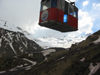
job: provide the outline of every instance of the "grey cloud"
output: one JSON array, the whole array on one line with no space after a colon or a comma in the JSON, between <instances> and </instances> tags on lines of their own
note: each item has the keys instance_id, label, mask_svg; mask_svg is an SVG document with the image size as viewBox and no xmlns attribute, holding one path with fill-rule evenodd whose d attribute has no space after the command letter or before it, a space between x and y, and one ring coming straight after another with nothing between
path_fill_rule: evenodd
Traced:
<instances>
[{"instance_id":1,"label":"grey cloud","mask_svg":"<svg viewBox=\"0 0 100 75\"><path fill-rule=\"evenodd\" d=\"M38 20L39 16L39 14L40 8L39 10L40 6L40 0L1 0L0 3L0 19L6 20L11 24L15 24L15 25L20 27L24 29L25 25L30 22L30 24L33 24L34 26L34 22Z\"/></svg>"}]
</instances>

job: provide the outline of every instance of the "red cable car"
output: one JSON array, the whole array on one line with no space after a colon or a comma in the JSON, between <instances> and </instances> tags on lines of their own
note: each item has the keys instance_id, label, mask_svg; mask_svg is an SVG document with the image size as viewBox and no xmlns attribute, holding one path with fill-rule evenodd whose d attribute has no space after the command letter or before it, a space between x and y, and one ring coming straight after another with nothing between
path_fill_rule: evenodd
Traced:
<instances>
[{"instance_id":1,"label":"red cable car","mask_svg":"<svg viewBox=\"0 0 100 75\"><path fill-rule=\"evenodd\" d=\"M65 32L74 31L78 30L78 8L76 7L74 2L70 2L70 3L64 0L42 0L41 3L40 17L39 21L39 25L42 26L53 29L58 31Z\"/></svg>"}]
</instances>

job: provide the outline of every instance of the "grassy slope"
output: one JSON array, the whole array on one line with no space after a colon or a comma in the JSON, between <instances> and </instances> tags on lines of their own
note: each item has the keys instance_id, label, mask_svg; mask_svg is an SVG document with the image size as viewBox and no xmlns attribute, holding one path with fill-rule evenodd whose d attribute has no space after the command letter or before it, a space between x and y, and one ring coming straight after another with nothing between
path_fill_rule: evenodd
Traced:
<instances>
[{"instance_id":1,"label":"grassy slope","mask_svg":"<svg viewBox=\"0 0 100 75\"><path fill-rule=\"evenodd\" d=\"M13 57L4 57L0 58L0 71L3 71L8 70L12 68L16 67L20 65L23 65L27 63L29 65L30 65L32 64L22 59L25 58L26 58L33 61L40 62L44 60L44 55L43 57L42 53L36 53L32 55L34 56L33 57L29 56L27 55L29 54L23 54L19 56L16 56L16 58L12 56Z\"/></svg>"},{"instance_id":2,"label":"grassy slope","mask_svg":"<svg viewBox=\"0 0 100 75\"><path fill-rule=\"evenodd\" d=\"M57 65L56 66L49 69L49 66L47 66L45 70L42 71L41 75L88 75L90 71L89 72L89 68L88 68L91 62L95 64L94 65L98 62L100 62L100 44L96 45L90 42L96 41L94 40L98 39L99 35L100 35L100 31L98 32L97 32L94 34L90 36L84 41L78 44L79 45L73 45L70 49L68 53L67 51L58 55L62 55L62 57L66 57L65 58L59 61L54 64L52 65ZM83 58L85 58L85 61L83 62L79 61ZM50 65L51 64L50 66L51 68L52 64L51 62ZM53 55L57 55L58 54L56 53ZM59 56L55 57L57 58ZM98 73L100 74L99 71ZM53 57L52 55L51 57ZM96 75L98 75L97 73Z\"/></svg>"},{"instance_id":3,"label":"grassy slope","mask_svg":"<svg viewBox=\"0 0 100 75\"><path fill-rule=\"evenodd\" d=\"M47 56L48 58L48 60L46 61L44 61L34 66L31 70L23 72L24 73L19 73L19 75L88 75L89 73L90 72L88 66L89 68L90 63L94 63L95 66L97 62L100 62L100 43L96 44L91 43L96 40L100 35L100 31L99 31L94 34L90 36L84 41L78 44L74 45L68 50L59 51L55 53L53 53ZM94 74L96 75L100 75L100 69ZM79 61L83 58L85 58L85 61L83 62Z\"/></svg>"}]
</instances>

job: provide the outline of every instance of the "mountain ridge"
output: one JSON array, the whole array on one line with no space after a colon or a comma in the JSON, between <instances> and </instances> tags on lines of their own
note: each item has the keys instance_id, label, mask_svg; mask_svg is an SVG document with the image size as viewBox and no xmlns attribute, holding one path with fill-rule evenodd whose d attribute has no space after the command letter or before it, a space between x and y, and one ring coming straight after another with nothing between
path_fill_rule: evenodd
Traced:
<instances>
[{"instance_id":1,"label":"mountain ridge","mask_svg":"<svg viewBox=\"0 0 100 75\"><path fill-rule=\"evenodd\" d=\"M27 38L23 33L16 31L18 32L14 32L6 29L0 28L0 62L1 60L0 67L0 74L3 75L91 75L91 74L95 75L99 75L100 73L100 37L100 30L97 32L89 36L84 40L81 42L73 44L71 47L66 49L62 48L55 48L55 47L47 49L48 50L43 50L40 46L33 41L33 37L32 40ZM7 71L2 71L2 70L6 70ZM1 57L5 56L4 57L4 58ZM19 27L18 29L20 29ZM17 54L17 58L16 56ZM10 59L9 57L10 55ZM94 69L95 68L97 69Z\"/></svg>"},{"instance_id":2,"label":"mountain ridge","mask_svg":"<svg viewBox=\"0 0 100 75\"><path fill-rule=\"evenodd\" d=\"M33 37L32 36L24 31L20 28L16 27L18 28L14 27L16 28L13 27L11 30L11 27L8 25L3 24L3 25L1 24L5 22L3 22L1 23L0 21L0 56L9 56L7 57L14 55L18 55L29 52L29 53L33 52L37 52L43 49L44 48L42 48L35 42L34 42L32 38L29 38L30 36Z\"/></svg>"},{"instance_id":3,"label":"mountain ridge","mask_svg":"<svg viewBox=\"0 0 100 75\"><path fill-rule=\"evenodd\" d=\"M99 66L100 60L100 49L99 51L100 47L100 29L99 31L93 34L88 37L87 38L87 39L83 41L78 44L75 44L71 46L73 47L69 48L69 50L60 51L59 53L59 51L51 54L46 57L49 59L44 62L35 66L30 70L25 72L26 73L20 74L22 75L26 74L27 75L93 75L91 74L95 75L99 75L100 73L100 64Z\"/></svg>"}]
</instances>

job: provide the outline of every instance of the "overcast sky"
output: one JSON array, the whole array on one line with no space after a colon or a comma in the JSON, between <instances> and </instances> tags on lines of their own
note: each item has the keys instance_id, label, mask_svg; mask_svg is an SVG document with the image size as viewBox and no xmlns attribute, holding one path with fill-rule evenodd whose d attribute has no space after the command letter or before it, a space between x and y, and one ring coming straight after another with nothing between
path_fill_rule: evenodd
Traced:
<instances>
[{"instance_id":1,"label":"overcast sky","mask_svg":"<svg viewBox=\"0 0 100 75\"><path fill-rule=\"evenodd\" d=\"M53 37L60 37L68 35L70 36L83 35L90 33L92 33L98 31L100 28L100 0L72 0L76 2L76 5L79 9L79 30L76 32L67 33L63 33L53 30L47 28L41 27L38 25L39 16L40 8L40 0L0 0L0 20L3 20L8 22L6 23L13 24L16 26L20 27L25 30L32 34L35 37L48 37L46 36Z\"/></svg>"}]
</instances>

